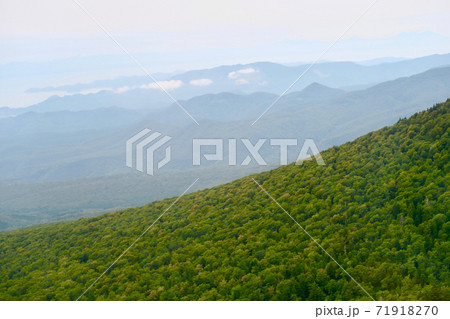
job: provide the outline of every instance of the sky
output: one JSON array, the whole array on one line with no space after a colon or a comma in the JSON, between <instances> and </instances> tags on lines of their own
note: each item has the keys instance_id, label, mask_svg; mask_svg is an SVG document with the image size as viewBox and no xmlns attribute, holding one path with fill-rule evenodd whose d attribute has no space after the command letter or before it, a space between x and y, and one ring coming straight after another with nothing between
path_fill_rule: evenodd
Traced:
<instances>
[{"instance_id":1,"label":"sky","mask_svg":"<svg viewBox=\"0 0 450 319\"><path fill-rule=\"evenodd\" d=\"M332 61L361 61L384 57L396 57L409 58L450 52L450 0L307 0L188 0L120 0L0 0L0 106L23 107L44 100L49 93L24 93L28 88L64 85L130 75L143 75L142 71L104 32L89 16L94 17L107 31L150 72L179 72L222 65L268 61L282 63L308 63L318 59ZM337 43L322 56L319 55L338 39ZM77 2L88 12L82 11Z\"/></svg>"},{"instance_id":2,"label":"sky","mask_svg":"<svg viewBox=\"0 0 450 319\"><path fill-rule=\"evenodd\" d=\"M195 0L184 1L176 0L127 1L105 0L76 0L131 52L150 52L154 53L179 52L203 49L213 49L260 46L278 42L296 40L333 41L371 5L375 0L317 0L313 1L285 0L229 0L225 1ZM0 0L0 64L15 61L42 61L79 55L102 54L113 54L121 52L116 46L73 0ZM370 39L387 38L403 32L420 32L429 31L450 37L450 2L446 0L378 0L344 36L343 40L355 37Z\"/></svg>"}]
</instances>

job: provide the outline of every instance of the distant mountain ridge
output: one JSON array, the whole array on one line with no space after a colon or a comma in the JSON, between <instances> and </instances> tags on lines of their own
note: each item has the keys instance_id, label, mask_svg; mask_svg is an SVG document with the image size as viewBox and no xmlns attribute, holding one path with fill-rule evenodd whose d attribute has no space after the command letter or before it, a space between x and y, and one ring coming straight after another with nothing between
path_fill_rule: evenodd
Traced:
<instances>
[{"instance_id":1,"label":"distant mountain ridge","mask_svg":"<svg viewBox=\"0 0 450 319\"><path fill-rule=\"evenodd\" d=\"M169 93L175 98L184 100L201 95L227 92L239 94L249 94L259 92L279 94L292 84L310 66L307 64L290 67L276 63L266 62L221 66L209 69L195 70L172 76L164 77L163 85L175 86L169 89ZM314 65L292 88L290 92L300 91L314 82L333 88L358 86L382 82L423 72L432 68L450 65L450 53L372 65L362 65L351 62L327 62ZM129 86L125 85L124 78L117 79L118 85L113 85L106 91L84 95L77 95L58 97L52 97L42 102L24 109L15 109L16 115L31 110L38 112L47 112L65 110L83 110L103 107L116 106L124 108L152 110L170 105L173 101L157 88L147 76L131 77ZM86 88L99 89L97 82L93 82L93 87ZM121 87L126 87L121 94L117 90ZM141 85L156 87L143 89Z\"/></svg>"},{"instance_id":2,"label":"distant mountain ridge","mask_svg":"<svg viewBox=\"0 0 450 319\"><path fill-rule=\"evenodd\" d=\"M99 131L130 124L137 121L147 114L142 111L121 109L117 107L109 107L107 108L100 108L92 110L77 111L65 111L42 113L28 112L17 116L4 119L0 119L0 136L8 136L34 134L38 134L44 132L52 132L56 134L60 132L76 132L94 130Z\"/></svg>"},{"instance_id":3,"label":"distant mountain ridge","mask_svg":"<svg viewBox=\"0 0 450 319\"><path fill-rule=\"evenodd\" d=\"M296 93L292 93L292 94L296 94L301 98L312 98L312 99L320 97L321 98L330 98L338 96L344 93L345 93L345 91L341 89L331 88L321 84L317 82L313 82L302 90L302 91Z\"/></svg>"},{"instance_id":4,"label":"distant mountain ridge","mask_svg":"<svg viewBox=\"0 0 450 319\"><path fill-rule=\"evenodd\" d=\"M424 105L429 105L450 97L450 67L431 70L420 74L383 83L364 90L349 92L331 89L315 84L303 91L291 93L283 97L252 127L252 123L278 96L268 93L256 93L248 95L240 95L229 93L199 96L182 102L190 113L201 121L198 127L177 105L143 116L138 113L126 115L126 111L121 110L122 126L113 126L108 130L94 134L90 134L87 126L75 139L72 133L33 132L30 136L24 135L16 137L5 135L0 137L0 150L9 155L0 161L0 177L5 178L23 178L35 180L49 180L65 178L72 176L86 177L111 173L123 173L129 170L123 165L125 141L144 128L149 127L171 137L173 147L172 162L167 165L167 169L192 169L192 137L213 138L246 138L253 139L278 137L295 138L314 138L319 147L324 148L343 143L368 132L396 122L398 118L408 116L423 109ZM45 153L38 152L42 145L51 145L52 141L58 145L65 140L71 147L59 147ZM23 155L23 145L27 145L32 158ZM129 115L131 120L135 116L140 117L134 123L124 121ZM265 146L261 151L267 155L270 150ZM14 123L13 119L1 119L6 123ZM267 159L273 163L277 159L272 156ZM95 121L89 127L95 130ZM208 165L224 165L226 162ZM42 116L50 119L52 114ZM310 94L313 90L317 96Z\"/></svg>"},{"instance_id":5,"label":"distant mountain ridge","mask_svg":"<svg viewBox=\"0 0 450 319\"><path fill-rule=\"evenodd\" d=\"M264 92L257 92L245 95L226 92L225 93L211 94L203 95L186 100L181 100L180 103L196 120L202 120L235 121L249 119L258 115L264 111L274 101L278 98L278 95ZM298 92L289 93L282 98L282 102L299 103L306 104L328 99L344 94L347 91L331 88L315 82ZM181 111L179 105L173 104L168 108L155 112L149 116L152 120L179 125L186 125L191 124L191 119L187 117L185 113Z\"/></svg>"}]
</instances>

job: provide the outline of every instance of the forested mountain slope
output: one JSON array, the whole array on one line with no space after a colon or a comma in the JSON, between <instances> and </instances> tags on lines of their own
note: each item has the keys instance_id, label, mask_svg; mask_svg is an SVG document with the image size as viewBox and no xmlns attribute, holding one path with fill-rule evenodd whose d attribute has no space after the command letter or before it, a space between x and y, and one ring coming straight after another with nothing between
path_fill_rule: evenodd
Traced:
<instances>
[{"instance_id":1,"label":"forested mountain slope","mask_svg":"<svg viewBox=\"0 0 450 319\"><path fill-rule=\"evenodd\" d=\"M230 183L183 196L87 293L81 300L365 300L370 298L254 183L253 178L288 212L377 300L446 300L450 299L449 282L450 245L448 237L450 231L449 150L450 99L446 102L349 143L321 152L327 166L319 166L314 162L307 162L302 166L289 165L267 172L240 179ZM51 300L74 300L166 209L174 202L175 197L135 208L86 219L0 233L0 299Z\"/></svg>"}]
</instances>

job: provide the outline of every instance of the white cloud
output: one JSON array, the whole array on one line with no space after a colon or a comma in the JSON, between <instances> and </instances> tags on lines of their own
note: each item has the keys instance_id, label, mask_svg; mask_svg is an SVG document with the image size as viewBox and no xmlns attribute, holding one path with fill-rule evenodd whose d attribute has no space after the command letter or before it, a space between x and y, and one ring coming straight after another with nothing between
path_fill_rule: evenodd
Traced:
<instances>
[{"instance_id":1,"label":"white cloud","mask_svg":"<svg viewBox=\"0 0 450 319\"><path fill-rule=\"evenodd\" d=\"M238 73L243 74L248 74L255 73L256 71L255 69L251 68L245 68L247 69L242 69L238 71Z\"/></svg>"},{"instance_id":2,"label":"white cloud","mask_svg":"<svg viewBox=\"0 0 450 319\"><path fill-rule=\"evenodd\" d=\"M116 91L116 93L120 93L118 94L123 93L128 91L131 89L127 86L125 86L118 88Z\"/></svg>"},{"instance_id":3,"label":"white cloud","mask_svg":"<svg viewBox=\"0 0 450 319\"><path fill-rule=\"evenodd\" d=\"M168 81L160 81L142 85L138 88L145 89L157 89L172 90L181 87L183 84L184 83L180 80L172 80Z\"/></svg>"},{"instance_id":4,"label":"white cloud","mask_svg":"<svg viewBox=\"0 0 450 319\"><path fill-rule=\"evenodd\" d=\"M246 69L242 69L235 71L233 71L228 74L228 78L233 79L239 78L241 74L251 74L256 72L257 71L253 68L244 68Z\"/></svg>"},{"instance_id":5,"label":"white cloud","mask_svg":"<svg viewBox=\"0 0 450 319\"><path fill-rule=\"evenodd\" d=\"M61 97L68 96L72 96L80 94L84 95L93 94L100 93L98 92L115 91L111 88L89 88L91 89L87 89L75 92L68 93L64 91L57 91L52 93L55 95Z\"/></svg>"},{"instance_id":6,"label":"white cloud","mask_svg":"<svg viewBox=\"0 0 450 319\"><path fill-rule=\"evenodd\" d=\"M213 81L211 79L203 78L202 79L198 79L192 80L189 82L191 85L198 86L207 86L213 83Z\"/></svg>"},{"instance_id":7,"label":"white cloud","mask_svg":"<svg viewBox=\"0 0 450 319\"><path fill-rule=\"evenodd\" d=\"M111 88L92 88L83 90L80 91L75 93L65 94L63 95L69 95L82 94L84 95L89 94L93 94L98 93L102 91L113 91L113 89Z\"/></svg>"},{"instance_id":8,"label":"white cloud","mask_svg":"<svg viewBox=\"0 0 450 319\"><path fill-rule=\"evenodd\" d=\"M314 70L314 73L321 78L325 78L329 77L329 74L326 74L318 70Z\"/></svg>"},{"instance_id":9,"label":"white cloud","mask_svg":"<svg viewBox=\"0 0 450 319\"><path fill-rule=\"evenodd\" d=\"M238 85L248 84L249 82L247 80L243 79L237 79L236 81L235 79L235 84Z\"/></svg>"},{"instance_id":10,"label":"white cloud","mask_svg":"<svg viewBox=\"0 0 450 319\"><path fill-rule=\"evenodd\" d=\"M237 72L233 71L228 74L228 78L233 79L237 78L239 75L238 76Z\"/></svg>"}]
</instances>

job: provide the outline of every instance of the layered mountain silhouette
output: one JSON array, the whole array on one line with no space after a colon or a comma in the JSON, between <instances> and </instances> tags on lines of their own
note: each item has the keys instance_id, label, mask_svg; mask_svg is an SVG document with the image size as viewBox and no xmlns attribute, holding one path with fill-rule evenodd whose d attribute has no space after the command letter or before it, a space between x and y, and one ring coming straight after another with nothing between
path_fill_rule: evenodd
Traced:
<instances>
[{"instance_id":1,"label":"layered mountain silhouette","mask_svg":"<svg viewBox=\"0 0 450 319\"><path fill-rule=\"evenodd\" d=\"M450 54L442 54L398 61L366 65L350 62L324 62L315 65L299 79L298 78L309 68L309 64L290 66L267 62L221 66L209 69L195 70L173 75L158 74L154 75L174 98L185 100L201 95L228 92L239 94L247 94L261 92L280 94L295 81L295 83L290 92L300 91L312 83L317 82L330 87L352 90L366 88L375 84L423 72L430 69L450 65ZM146 76L135 76L133 77L121 77L114 80L104 80L59 87L35 88L28 90L32 92L56 92L65 91L74 95L60 97L54 96L42 102L27 108L17 109L0 108L0 117L20 114L29 111L39 112L70 111L75 111L114 106L133 109L145 109L150 111L170 105L173 101L163 92ZM86 90L103 90L97 93L83 94L74 94Z\"/></svg>"},{"instance_id":2,"label":"layered mountain silhouette","mask_svg":"<svg viewBox=\"0 0 450 319\"><path fill-rule=\"evenodd\" d=\"M379 129L447 98L450 92L450 66L431 70L415 75L381 83L368 88L349 92L314 83L299 91L286 94L256 123L251 125L277 98L277 94L258 92L249 94L223 93L203 95L179 102L200 122L199 127L175 104L153 112L120 108L102 108L82 111L34 112L0 120L0 153L5 154L0 161L1 186L4 190L0 195L3 205L0 212L3 228L13 228L35 223L89 215L104 210L127 206L139 205L179 193L181 184L171 182L173 175L183 180L194 175L205 177L203 187L210 187L257 171L270 169L279 162L279 154L267 143L260 149L269 166L254 166L254 160L249 166L230 170L226 161L204 161L201 168L192 166L192 137L250 139L254 144L258 139L283 138L297 138L300 145L289 150L289 161L295 160L302 142L305 138L312 138L321 149L341 144L374 130ZM135 171L125 166L125 141L144 128L149 128L171 137L172 161L157 173L154 180L139 179ZM239 141L237 150L239 164L247 155L247 151ZM65 201L51 208L48 204L55 196ZM53 189L35 196L36 190ZM217 177L215 181L209 168L215 169ZM133 188L135 183L140 183L141 187ZM161 184L166 185L161 193Z\"/></svg>"}]
</instances>

